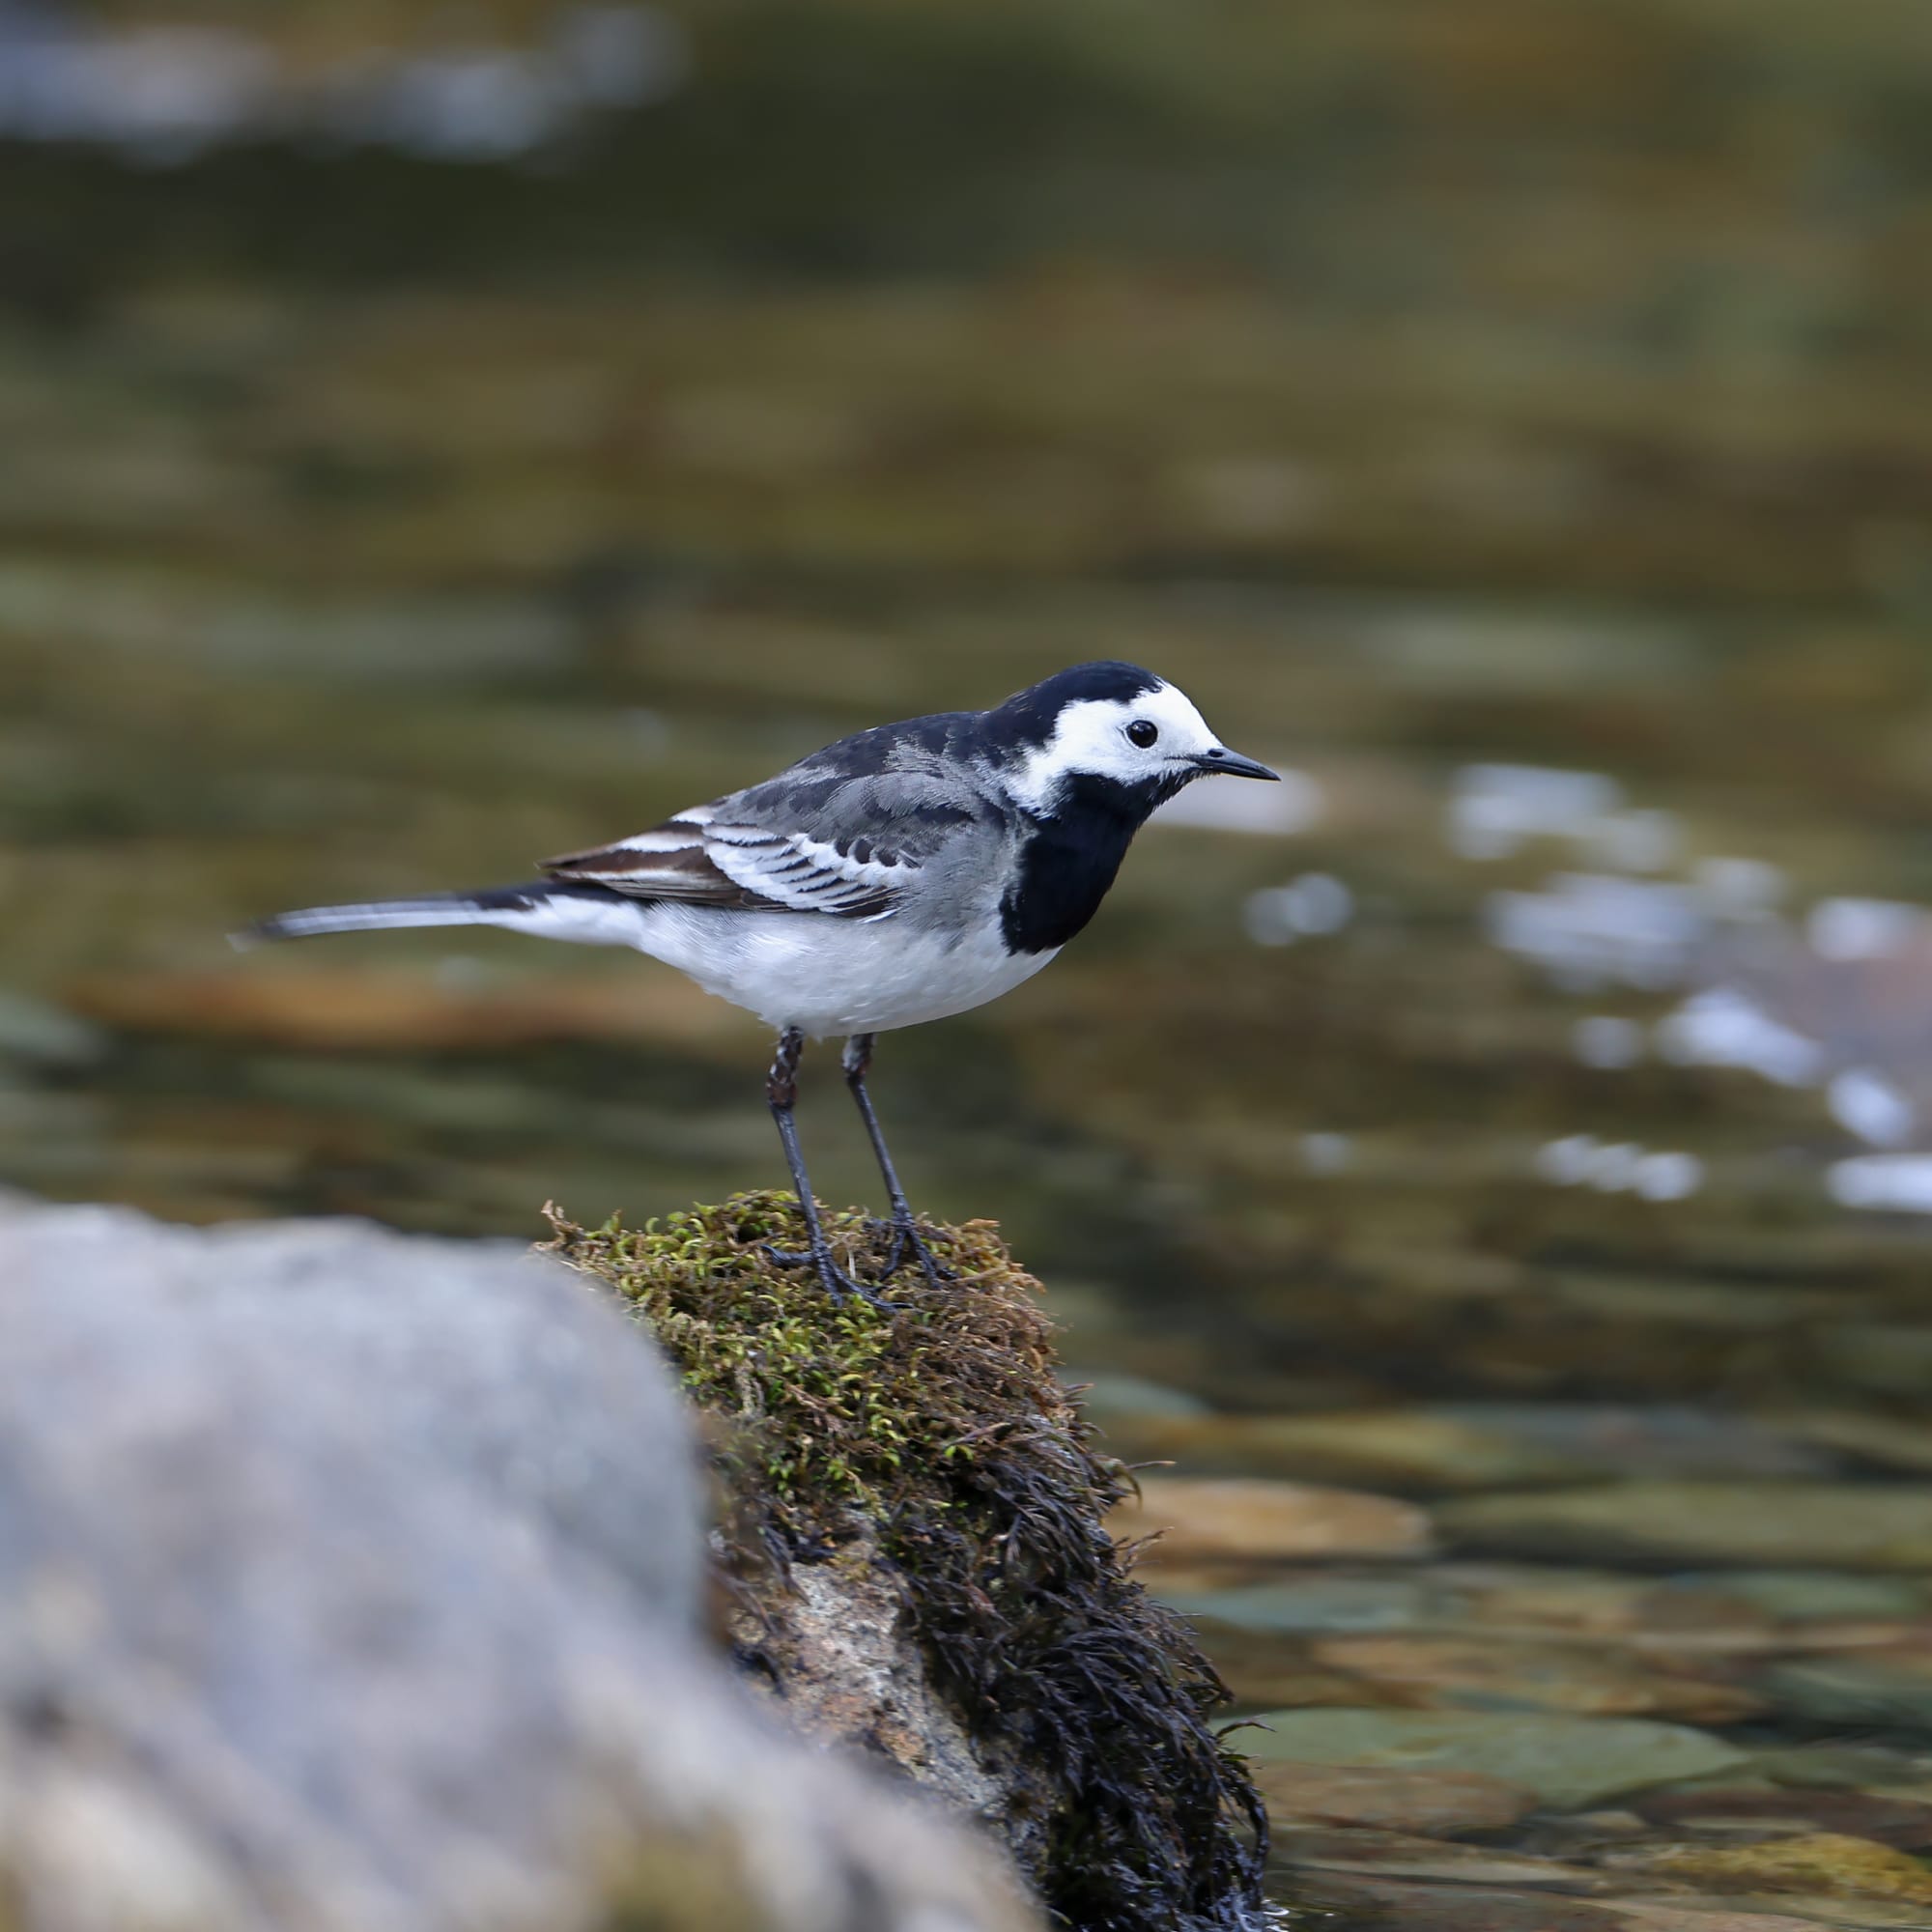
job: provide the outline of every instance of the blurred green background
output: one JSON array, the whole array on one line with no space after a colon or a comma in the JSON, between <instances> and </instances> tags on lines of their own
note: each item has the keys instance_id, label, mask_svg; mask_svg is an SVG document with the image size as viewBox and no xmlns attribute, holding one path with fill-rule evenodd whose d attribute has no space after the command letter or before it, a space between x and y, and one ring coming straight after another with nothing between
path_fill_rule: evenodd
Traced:
<instances>
[{"instance_id":1,"label":"blurred green background","mask_svg":"<svg viewBox=\"0 0 1932 1932\"><path fill-rule=\"evenodd\" d=\"M535 1232L539 1203L640 1216L782 1173L762 1102L760 1030L648 961L479 933L361 937L236 959L222 934L278 907L522 878L535 857L634 830L874 721L981 703L1084 657L1130 657L1182 684L1232 742L1293 772L1268 798L1202 786L1144 835L1100 920L1045 977L989 1009L883 1042L875 1088L917 1204L999 1219L1072 1321L1071 1351L1121 1406L1207 1403L1235 1417L1447 1405L1573 1451L1613 1404L1651 1471L1884 1486L1932 1469L1932 1259L1918 1213L1932 1205L1932 16L1918 0L727 0L651 7L228 4L0 10L0 1181L195 1218L324 1210L453 1231ZM804 1134L828 1199L876 1191L826 1053L808 1079Z\"/></svg>"},{"instance_id":2,"label":"blurred green background","mask_svg":"<svg viewBox=\"0 0 1932 1932\"><path fill-rule=\"evenodd\" d=\"M52 1193L112 1194L188 1216L313 1207L446 1227L523 1228L545 1194L644 1210L770 1173L754 1030L648 963L482 934L348 941L233 962L222 932L280 905L522 877L533 857L640 826L870 721L989 700L1068 661L1123 654L1182 682L1230 736L1301 774L1273 819L1150 832L1102 921L1049 977L998 1008L886 1046L879 1078L924 1201L1004 1216L1043 1268L1239 1286L1416 1216L1411 1247L1671 1246L1718 1217L1841 1242L1822 1163L1854 1147L1808 1086L1670 1066L1612 1030L1609 1067L1578 1065L1573 1023L1605 1011L1650 1020L1722 964L1549 978L1497 951L1497 895L1568 869L1678 883L1627 917L1801 921L1818 897L1923 894L1932 781L1931 136L1932 26L1908 3L1830 10L1683 0L1544 4L930 5L129 7L0 13L0 973L14 999L0 1173ZM1538 1181L1536 1149L1580 1132L1700 1155L1705 1185L1666 1210ZM829 1194L867 1185L838 1100L813 1110ZM1567 805L1494 763L1598 773ZM1303 933L1277 891L1312 873L1319 906ZM1911 1084L1891 1037L1848 1048Z\"/></svg>"}]
</instances>

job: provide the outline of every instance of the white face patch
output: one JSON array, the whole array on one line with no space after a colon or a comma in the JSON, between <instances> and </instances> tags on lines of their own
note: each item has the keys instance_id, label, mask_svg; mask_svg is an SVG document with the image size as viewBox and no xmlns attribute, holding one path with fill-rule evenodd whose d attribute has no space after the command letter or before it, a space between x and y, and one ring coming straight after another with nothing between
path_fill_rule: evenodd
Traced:
<instances>
[{"instance_id":1,"label":"white face patch","mask_svg":"<svg viewBox=\"0 0 1932 1932\"><path fill-rule=\"evenodd\" d=\"M1220 744L1191 701L1176 688L1165 684L1133 699L1081 699L1060 712L1051 740L1033 751L1009 781L1014 797L1029 811L1047 812L1064 782L1072 775L1092 775L1133 784L1169 776ZM1138 724L1141 736L1152 725L1154 738L1143 747L1128 733Z\"/></svg>"}]
</instances>

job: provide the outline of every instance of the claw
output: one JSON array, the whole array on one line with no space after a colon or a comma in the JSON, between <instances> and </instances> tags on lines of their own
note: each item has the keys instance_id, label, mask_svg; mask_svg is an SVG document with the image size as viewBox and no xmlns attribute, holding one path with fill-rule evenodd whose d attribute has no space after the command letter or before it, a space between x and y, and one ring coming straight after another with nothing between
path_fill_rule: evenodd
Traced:
<instances>
[{"instance_id":1,"label":"claw","mask_svg":"<svg viewBox=\"0 0 1932 1932\"><path fill-rule=\"evenodd\" d=\"M840 1268L827 1249L810 1249L799 1251L785 1250L767 1242L762 1251L780 1267L813 1265L823 1287L836 1304L842 1305L849 1295L855 1295L870 1306L883 1312L895 1312L903 1306L881 1295L872 1288Z\"/></svg>"},{"instance_id":2,"label":"claw","mask_svg":"<svg viewBox=\"0 0 1932 1932\"><path fill-rule=\"evenodd\" d=\"M958 1281L958 1273L933 1256L913 1221L872 1219L867 1225L869 1231L879 1233L890 1231L894 1236L893 1248L881 1274L881 1280L888 1280L904 1264L908 1249L917 1257L930 1285L936 1289Z\"/></svg>"}]
</instances>

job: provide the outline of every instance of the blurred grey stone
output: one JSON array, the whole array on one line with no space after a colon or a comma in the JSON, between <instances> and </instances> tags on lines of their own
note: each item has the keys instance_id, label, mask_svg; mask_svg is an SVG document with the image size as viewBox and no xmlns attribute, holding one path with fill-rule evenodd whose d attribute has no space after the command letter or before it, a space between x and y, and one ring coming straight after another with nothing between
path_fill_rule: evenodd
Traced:
<instances>
[{"instance_id":1,"label":"blurred grey stone","mask_svg":"<svg viewBox=\"0 0 1932 1932\"><path fill-rule=\"evenodd\" d=\"M17 1901L20 1932L310 1932L611 1925L833 1932L1002 1932L1035 1923L994 1856L915 1803L769 1727L696 1637L701 1533L694 1454L673 1387L640 1332L572 1275L505 1248L403 1238L351 1223L176 1230L123 1209L14 1208L0 1216L0 1896Z\"/></svg>"}]
</instances>

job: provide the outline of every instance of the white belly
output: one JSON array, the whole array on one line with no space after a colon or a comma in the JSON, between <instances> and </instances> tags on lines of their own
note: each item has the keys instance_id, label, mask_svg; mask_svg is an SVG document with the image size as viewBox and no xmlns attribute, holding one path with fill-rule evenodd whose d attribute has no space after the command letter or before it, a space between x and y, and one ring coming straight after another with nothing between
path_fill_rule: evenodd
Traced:
<instances>
[{"instance_id":1,"label":"white belly","mask_svg":"<svg viewBox=\"0 0 1932 1932\"><path fill-rule=\"evenodd\" d=\"M934 934L889 920L870 922L806 914L728 913L661 901L642 910L634 945L683 971L708 990L759 1015L776 1029L795 1026L814 1037L892 1030L966 1011L1003 995L1040 970L1058 951L1013 955L1004 950L997 926L949 947Z\"/></svg>"}]
</instances>

